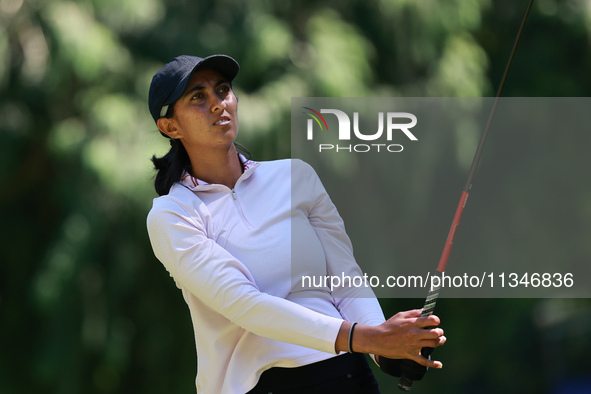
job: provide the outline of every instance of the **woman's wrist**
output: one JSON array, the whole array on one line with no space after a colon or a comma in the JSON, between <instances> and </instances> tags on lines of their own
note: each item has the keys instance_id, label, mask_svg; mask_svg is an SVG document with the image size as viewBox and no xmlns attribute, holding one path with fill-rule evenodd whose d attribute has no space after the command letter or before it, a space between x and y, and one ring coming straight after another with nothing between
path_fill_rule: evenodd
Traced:
<instances>
[{"instance_id":1,"label":"woman's wrist","mask_svg":"<svg viewBox=\"0 0 591 394\"><path fill-rule=\"evenodd\" d=\"M352 322L344 321L342 323L335 342L335 349L336 353L344 352L348 352L348 337Z\"/></svg>"},{"instance_id":2,"label":"woman's wrist","mask_svg":"<svg viewBox=\"0 0 591 394\"><path fill-rule=\"evenodd\" d=\"M375 327L369 326L367 325L357 324L354 329L353 343L352 346L355 352L370 354L376 354L377 349L375 345L378 341L376 340L376 336L377 332Z\"/></svg>"},{"instance_id":3,"label":"woman's wrist","mask_svg":"<svg viewBox=\"0 0 591 394\"><path fill-rule=\"evenodd\" d=\"M344 321L340 328L335 344L335 349L337 353L342 352L349 352L349 336L352 335L351 351L358 353L375 354L376 347L373 345L378 342L375 339L377 332L375 327L360 324L356 324L352 333L351 333L352 322Z\"/></svg>"}]
</instances>

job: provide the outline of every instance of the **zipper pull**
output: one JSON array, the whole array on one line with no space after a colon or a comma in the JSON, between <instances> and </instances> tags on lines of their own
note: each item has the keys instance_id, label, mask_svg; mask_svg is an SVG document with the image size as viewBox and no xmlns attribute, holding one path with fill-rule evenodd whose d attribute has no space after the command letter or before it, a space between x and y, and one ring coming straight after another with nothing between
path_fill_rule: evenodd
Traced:
<instances>
[{"instance_id":1,"label":"zipper pull","mask_svg":"<svg viewBox=\"0 0 591 394\"><path fill-rule=\"evenodd\" d=\"M234 189L231 189L232 195L234 200L237 200L237 196Z\"/></svg>"}]
</instances>

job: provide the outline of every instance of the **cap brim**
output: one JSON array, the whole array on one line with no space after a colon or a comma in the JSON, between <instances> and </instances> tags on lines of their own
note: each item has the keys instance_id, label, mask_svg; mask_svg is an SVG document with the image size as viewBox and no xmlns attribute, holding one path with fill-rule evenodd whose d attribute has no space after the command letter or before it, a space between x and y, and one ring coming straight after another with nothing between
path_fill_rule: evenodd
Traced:
<instances>
[{"instance_id":1,"label":"cap brim","mask_svg":"<svg viewBox=\"0 0 591 394\"><path fill-rule=\"evenodd\" d=\"M192 75L196 70L201 69L212 69L218 71L223 76L230 82L234 80L237 75L239 71L239 66L237 62L229 56L220 54L218 55L212 55L205 58L196 65L191 74Z\"/></svg>"}]
</instances>

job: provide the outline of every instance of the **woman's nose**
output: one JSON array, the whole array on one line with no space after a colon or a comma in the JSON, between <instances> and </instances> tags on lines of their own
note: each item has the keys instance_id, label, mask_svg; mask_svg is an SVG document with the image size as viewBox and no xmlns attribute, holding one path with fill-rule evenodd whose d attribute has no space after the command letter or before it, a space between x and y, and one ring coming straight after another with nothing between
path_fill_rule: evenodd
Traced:
<instances>
[{"instance_id":1,"label":"woman's nose","mask_svg":"<svg viewBox=\"0 0 591 394\"><path fill-rule=\"evenodd\" d=\"M212 99L213 101L211 105L211 111L214 112L225 109L227 105L226 106L225 98L216 96L215 94Z\"/></svg>"}]
</instances>

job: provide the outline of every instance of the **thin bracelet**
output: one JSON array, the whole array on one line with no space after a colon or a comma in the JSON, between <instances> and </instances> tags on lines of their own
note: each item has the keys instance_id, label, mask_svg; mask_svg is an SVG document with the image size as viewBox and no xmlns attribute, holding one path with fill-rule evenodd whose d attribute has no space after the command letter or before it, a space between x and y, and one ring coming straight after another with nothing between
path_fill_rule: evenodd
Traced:
<instances>
[{"instance_id":1,"label":"thin bracelet","mask_svg":"<svg viewBox=\"0 0 591 394\"><path fill-rule=\"evenodd\" d=\"M351 325L349 333L348 342L348 352L352 354L353 353L354 353L352 349L352 341L353 333L355 325L357 325L357 322L353 322Z\"/></svg>"}]
</instances>

